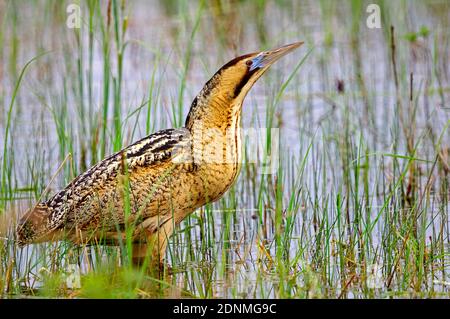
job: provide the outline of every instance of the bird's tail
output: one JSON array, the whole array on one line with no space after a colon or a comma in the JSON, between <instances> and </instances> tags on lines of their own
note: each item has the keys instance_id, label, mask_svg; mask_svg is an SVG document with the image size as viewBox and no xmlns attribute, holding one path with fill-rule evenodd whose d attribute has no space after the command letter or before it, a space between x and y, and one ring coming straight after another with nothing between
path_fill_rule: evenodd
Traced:
<instances>
[{"instance_id":1,"label":"bird's tail","mask_svg":"<svg viewBox=\"0 0 450 319\"><path fill-rule=\"evenodd\" d=\"M16 231L16 239L19 246L24 246L33 242L37 242L44 233L45 235L50 213L48 207L43 204L38 204L33 208L27 211L21 218L17 226Z\"/></svg>"}]
</instances>

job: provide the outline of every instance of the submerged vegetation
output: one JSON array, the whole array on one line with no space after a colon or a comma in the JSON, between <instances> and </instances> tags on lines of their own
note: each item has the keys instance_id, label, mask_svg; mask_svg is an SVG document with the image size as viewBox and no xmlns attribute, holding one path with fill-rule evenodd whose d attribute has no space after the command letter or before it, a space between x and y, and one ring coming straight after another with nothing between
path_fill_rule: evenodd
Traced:
<instances>
[{"instance_id":1,"label":"submerged vegetation","mask_svg":"<svg viewBox=\"0 0 450 319\"><path fill-rule=\"evenodd\" d=\"M37 295L45 297L134 298L174 297L299 298L450 297L450 2L443 0L415 1L375 1L380 8L381 28L367 27L367 1L203 1L80 1L80 28L68 24L71 1L35 1L23 2L0 0L0 295L4 297ZM160 129L182 126L192 99L218 68L232 57L296 41L305 41L305 48L282 61L264 76L247 97L242 114L244 128L256 128L261 142L256 149L263 157L255 163L250 160L256 147L247 141L243 166L238 181L220 201L203 207L182 222L170 240L165 258L172 271L159 275L130 267L127 244L117 247L95 245L77 247L67 242L36 244L20 249L15 245L13 225L23 212L65 185L96 162L136 140ZM269 158L277 161L271 174L262 174ZM278 157L269 156L278 148Z\"/></svg>"}]
</instances>

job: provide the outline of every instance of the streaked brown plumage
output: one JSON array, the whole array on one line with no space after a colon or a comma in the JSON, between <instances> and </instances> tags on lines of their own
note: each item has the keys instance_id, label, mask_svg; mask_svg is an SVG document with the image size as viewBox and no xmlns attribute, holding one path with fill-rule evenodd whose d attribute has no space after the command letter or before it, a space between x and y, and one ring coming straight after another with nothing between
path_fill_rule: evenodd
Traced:
<instances>
[{"instance_id":1,"label":"streaked brown plumage","mask_svg":"<svg viewBox=\"0 0 450 319\"><path fill-rule=\"evenodd\" d=\"M234 59L222 67L205 85L193 102L185 124L185 128L163 130L150 135L105 159L74 179L67 187L57 193L47 201L39 203L22 217L17 228L17 239L20 245L45 241L67 239L77 243L102 242L116 242L124 238L124 229L133 229L132 236L135 243L133 257L137 263L150 254L152 261L162 262L168 239L172 233L175 226L196 209L221 197L235 181L239 171L241 151L240 126L241 109L244 98L257 79L278 59L302 44L295 43L274 50L248 54Z\"/></svg>"}]
</instances>

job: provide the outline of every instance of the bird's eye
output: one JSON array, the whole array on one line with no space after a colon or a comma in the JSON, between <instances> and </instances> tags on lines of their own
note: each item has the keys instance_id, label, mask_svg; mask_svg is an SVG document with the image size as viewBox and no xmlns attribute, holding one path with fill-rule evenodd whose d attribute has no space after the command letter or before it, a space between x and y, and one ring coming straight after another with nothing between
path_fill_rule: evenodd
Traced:
<instances>
[{"instance_id":1,"label":"bird's eye","mask_svg":"<svg viewBox=\"0 0 450 319\"><path fill-rule=\"evenodd\" d=\"M253 61L251 60L247 60L246 63L246 64L249 68L253 63Z\"/></svg>"}]
</instances>

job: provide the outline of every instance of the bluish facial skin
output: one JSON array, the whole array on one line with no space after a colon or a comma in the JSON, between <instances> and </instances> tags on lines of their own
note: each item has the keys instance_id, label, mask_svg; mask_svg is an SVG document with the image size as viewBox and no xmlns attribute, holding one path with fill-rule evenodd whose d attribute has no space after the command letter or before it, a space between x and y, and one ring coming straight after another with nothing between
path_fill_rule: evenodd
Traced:
<instances>
[{"instance_id":1,"label":"bluish facial skin","mask_svg":"<svg viewBox=\"0 0 450 319\"><path fill-rule=\"evenodd\" d=\"M260 68L264 67L264 58L263 54L259 54L259 55L252 59L252 64L249 70L250 72Z\"/></svg>"},{"instance_id":2,"label":"bluish facial skin","mask_svg":"<svg viewBox=\"0 0 450 319\"><path fill-rule=\"evenodd\" d=\"M286 45L273 50L265 51L260 53L251 60L251 65L249 65L249 71L251 74L253 70L254 71L268 67L280 58L293 50L303 44L303 42L299 42L287 45Z\"/></svg>"}]
</instances>

